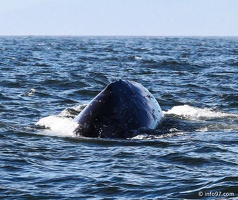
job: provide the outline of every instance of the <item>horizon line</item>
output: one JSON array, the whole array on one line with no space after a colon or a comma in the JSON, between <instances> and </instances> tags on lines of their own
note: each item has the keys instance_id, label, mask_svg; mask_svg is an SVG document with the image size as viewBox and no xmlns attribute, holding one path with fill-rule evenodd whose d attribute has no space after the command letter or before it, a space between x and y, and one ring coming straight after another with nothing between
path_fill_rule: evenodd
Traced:
<instances>
[{"instance_id":1,"label":"horizon line","mask_svg":"<svg viewBox=\"0 0 238 200\"><path fill-rule=\"evenodd\" d=\"M52 34L0 34L0 37L238 37L238 34L237 36L235 35L100 35L102 34L94 35L81 35L71 34L73 35L65 34L58 34L60 35Z\"/></svg>"}]
</instances>

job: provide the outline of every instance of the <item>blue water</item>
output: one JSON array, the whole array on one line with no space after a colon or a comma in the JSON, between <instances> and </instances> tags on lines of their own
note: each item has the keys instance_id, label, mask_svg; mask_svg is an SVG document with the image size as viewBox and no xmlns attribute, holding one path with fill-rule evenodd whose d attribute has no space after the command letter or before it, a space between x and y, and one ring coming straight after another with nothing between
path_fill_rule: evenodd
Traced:
<instances>
[{"instance_id":1,"label":"blue water","mask_svg":"<svg viewBox=\"0 0 238 200\"><path fill-rule=\"evenodd\" d=\"M5 199L183 199L225 197L238 198L238 53L238 38L176 37L13 37L0 37L0 198ZM157 99L164 113L164 119L159 129L127 140L93 139L76 137L73 133L75 126L73 119L92 98L96 96L107 84L119 78L136 81L144 85Z\"/></svg>"}]
</instances>

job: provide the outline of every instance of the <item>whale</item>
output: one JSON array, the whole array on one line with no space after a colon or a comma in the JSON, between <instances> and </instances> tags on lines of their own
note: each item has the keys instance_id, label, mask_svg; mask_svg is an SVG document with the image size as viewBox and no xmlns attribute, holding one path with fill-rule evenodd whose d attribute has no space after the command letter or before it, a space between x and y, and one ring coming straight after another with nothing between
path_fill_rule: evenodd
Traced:
<instances>
[{"instance_id":1,"label":"whale","mask_svg":"<svg viewBox=\"0 0 238 200\"><path fill-rule=\"evenodd\" d=\"M123 139L131 138L141 133L141 131L148 130L153 130L158 127L162 120L162 111L160 105L152 94L143 86L140 83L132 81L120 79L109 84L77 115L74 120L78 123L78 125L74 132L77 136L97 138L125 138Z\"/></svg>"}]
</instances>

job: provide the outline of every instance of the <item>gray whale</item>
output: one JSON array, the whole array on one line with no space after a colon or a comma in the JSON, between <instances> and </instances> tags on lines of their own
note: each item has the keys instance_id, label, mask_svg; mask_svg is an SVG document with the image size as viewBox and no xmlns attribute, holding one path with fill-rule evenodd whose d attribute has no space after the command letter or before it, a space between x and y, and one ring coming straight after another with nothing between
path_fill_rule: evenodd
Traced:
<instances>
[{"instance_id":1,"label":"gray whale","mask_svg":"<svg viewBox=\"0 0 238 200\"><path fill-rule=\"evenodd\" d=\"M140 84L133 81L119 80L110 84L95 97L79 114L75 119L79 125L75 130L75 134L80 136L87 137L112 138L129 138L133 137L137 134L139 130L149 130L157 128L162 119L162 111L157 101L153 95L144 87Z\"/></svg>"}]
</instances>

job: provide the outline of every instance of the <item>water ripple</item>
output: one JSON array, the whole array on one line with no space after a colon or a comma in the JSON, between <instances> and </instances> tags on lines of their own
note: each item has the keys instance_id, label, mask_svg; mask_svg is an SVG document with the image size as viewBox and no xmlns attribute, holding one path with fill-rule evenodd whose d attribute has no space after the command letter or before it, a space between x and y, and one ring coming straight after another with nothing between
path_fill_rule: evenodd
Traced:
<instances>
[{"instance_id":1,"label":"water ripple","mask_svg":"<svg viewBox=\"0 0 238 200\"><path fill-rule=\"evenodd\" d=\"M237 107L237 79L237 38L174 37L34 37L0 37L0 112L0 160L1 172L0 189L1 197L7 199L153 199L190 199L199 198L199 192L208 192L212 191L232 193L237 197L237 172L238 116ZM76 138L66 130L66 134L61 134L60 129L52 134L52 130L34 124L42 118L54 116L52 119L68 122L80 112L84 106L108 84L119 78L128 79L140 82L151 91L161 105L165 115L164 120L158 130L145 132L137 137L127 140L115 140Z\"/></svg>"}]
</instances>

